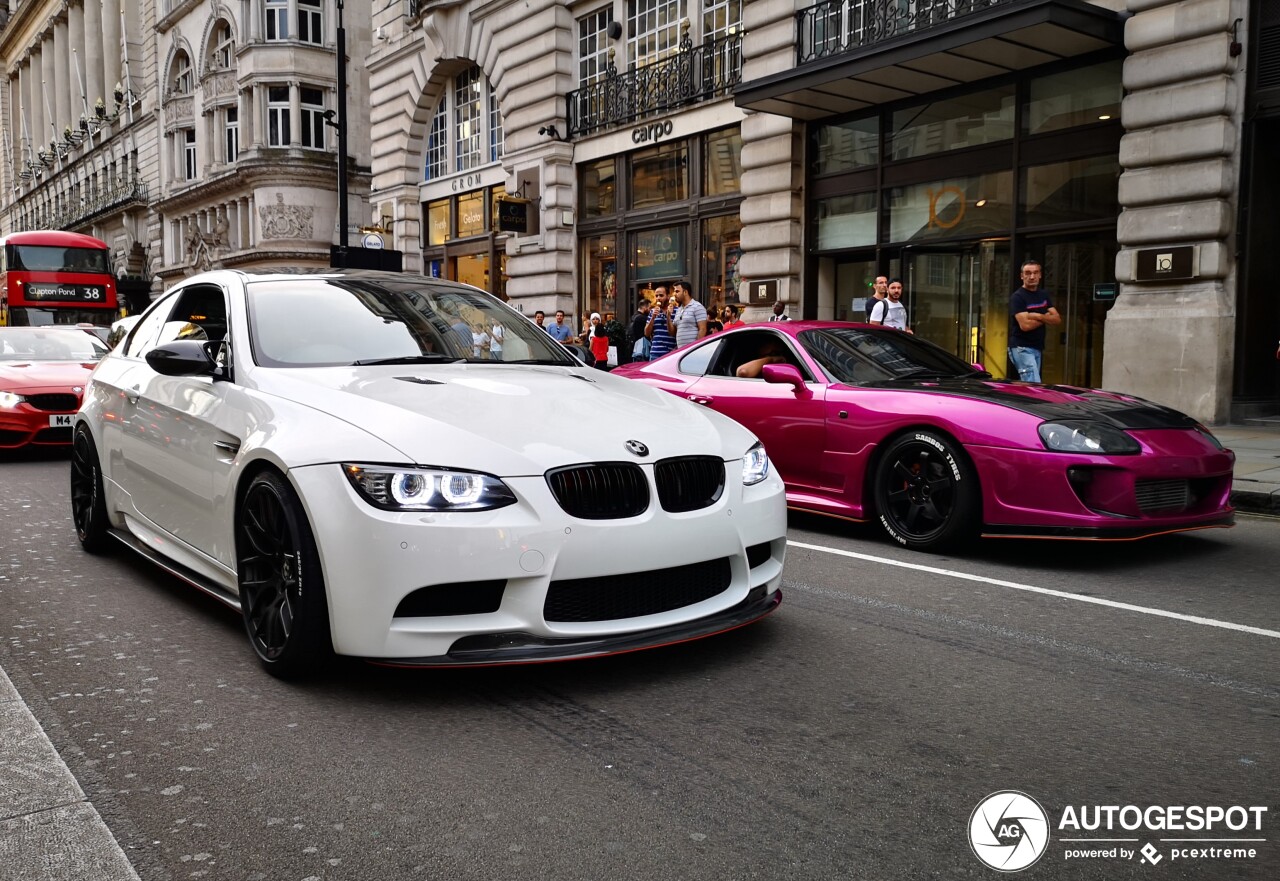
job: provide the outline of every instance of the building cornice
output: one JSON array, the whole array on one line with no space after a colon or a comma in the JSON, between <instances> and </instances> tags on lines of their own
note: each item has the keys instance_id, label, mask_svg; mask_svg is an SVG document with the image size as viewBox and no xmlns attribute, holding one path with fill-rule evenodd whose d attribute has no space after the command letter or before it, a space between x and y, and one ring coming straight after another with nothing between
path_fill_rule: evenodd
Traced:
<instances>
[{"instance_id":1,"label":"building cornice","mask_svg":"<svg viewBox=\"0 0 1280 881\"><path fill-rule=\"evenodd\" d=\"M155 211L168 214L206 207L226 196L244 197L253 189L265 186L295 187L300 186L314 186L332 190L336 181L337 167L332 154L324 154L330 161L326 164L320 162L278 161L271 157L260 157L240 160L234 168L228 169L159 200L152 205ZM371 175L366 171L354 168L349 171L352 184L362 181L367 185Z\"/></svg>"},{"instance_id":2,"label":"building cornice","mask_svg":"<svg viewBox=\"0 0 1280 881\"><path fill-rule=\"evenodd\" d=\"M201 4L205 0L185 0L158 21L155 28L158 34L165 34L189 13Z\"/></svg>"}]
</instances>

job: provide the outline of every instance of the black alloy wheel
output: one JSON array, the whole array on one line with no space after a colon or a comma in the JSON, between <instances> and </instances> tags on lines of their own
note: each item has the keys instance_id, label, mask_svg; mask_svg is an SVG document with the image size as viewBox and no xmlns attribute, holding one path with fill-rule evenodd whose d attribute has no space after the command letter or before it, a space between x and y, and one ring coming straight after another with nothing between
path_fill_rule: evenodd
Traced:
<instances>
[{"instance_id":1,"label":"black alloy wheel","mask_svg":"<svg viewBox=\"0 0 1280 881\"><path fill-rule=\"evenodd\" d=\"M76 428L73 440L70 480L70 491L73 520L79 542L85 551L94 554L101 554L107 551L110 543L108 517L106 508L100 463L94 443L88 429L82 424Z\"/></svg>"},{"instance_id":2,"label":"black alloy wheel","mask_svg":"<svg viewBox=\"0 0 1280 881\"><path fill-rule=\"evenodd\" d=\"M240 601L248 637L262 665L271 674L281 678L294 678L323 670L332 654L325 589L314 538L298 499L289 484L274 472L265 472L254 477L239 506L236 530L237 568Z\"/></svg>"},{"instance_id":3,"label":"black alloy wheel","mask_svg":"<svg viewBox=\"0 0 1280 881\"><path fill-rule=\"evenodd\" d=\"M951 440L933 432L917 430L901 436L890 443L880 460L875 477L875 501L879 520L890 538L908 548L925 551L942 550L976 534L980 525L978 511L980 496L977 478L967 458Z\"/></svg>"}]
</instances>

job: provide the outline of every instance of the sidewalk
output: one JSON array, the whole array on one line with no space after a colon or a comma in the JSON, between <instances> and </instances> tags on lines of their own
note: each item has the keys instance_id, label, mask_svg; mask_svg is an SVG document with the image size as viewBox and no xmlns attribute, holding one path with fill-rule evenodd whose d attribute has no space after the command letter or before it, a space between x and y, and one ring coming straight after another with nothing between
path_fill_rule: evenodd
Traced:
<instances>
[{"instance_id":1,"label":"sidewalk","mask_svg":"<svg viewBox=\"0 0 1280 881\"><path fill-rule=\"evenodd\" d=\"M1239 512L1280 515L1280 418L1273 420L1256 420L1260 424L1215 426L1209 428L1223 445L1235 452L1236 456L1231 502Z\"/></svg>"}]
</instances>

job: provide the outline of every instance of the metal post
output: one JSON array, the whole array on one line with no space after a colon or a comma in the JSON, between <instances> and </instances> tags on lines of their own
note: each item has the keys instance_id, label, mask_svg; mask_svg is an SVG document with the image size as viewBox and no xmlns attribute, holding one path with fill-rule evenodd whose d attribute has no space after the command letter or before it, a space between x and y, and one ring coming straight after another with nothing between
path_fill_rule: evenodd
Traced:
<instances>
[{"instance_id":1,"label":"metal post","mask_svg":"<svg viewBox=\"0 0 1280 881\"><path fill-rule=\"evenodd\" d=\"M343 18L344 0L336 0L337 22L336 44L337 56L338 146L338 170L337 174L339 221L338 249L344 266L348 239L347 125L346 45Z\"/></svg>"}]
</instances>

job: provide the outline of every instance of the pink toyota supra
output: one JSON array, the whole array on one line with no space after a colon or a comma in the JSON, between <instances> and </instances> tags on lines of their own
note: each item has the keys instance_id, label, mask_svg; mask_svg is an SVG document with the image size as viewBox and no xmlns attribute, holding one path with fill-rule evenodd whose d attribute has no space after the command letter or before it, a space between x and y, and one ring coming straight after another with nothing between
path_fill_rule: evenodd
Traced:
<instances>
[{"instance_id":1,"label":"pink toyota supra","mask_svg":"<svg viewBox=\"0 0 1280 881\"><path fill-rule=\"evenodd\" d=\"M743 327L714 335L652 362L628 365L615 371L726 414L756 432L785 483L789 508L858 521L876 519L895 542L919 550L940 550L973 536L1123 540L1235 524L1229 499L1235 455L1191 417L1152 402L1113 392L999 380L926 341L897 330L839 322L793 321Z\"/></svg>"}]
</instances>

